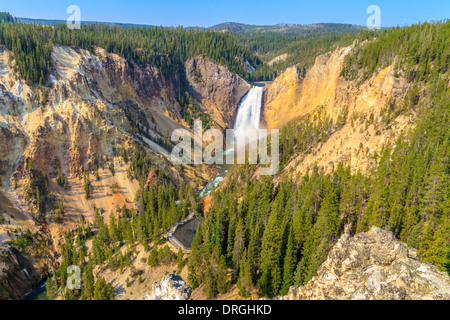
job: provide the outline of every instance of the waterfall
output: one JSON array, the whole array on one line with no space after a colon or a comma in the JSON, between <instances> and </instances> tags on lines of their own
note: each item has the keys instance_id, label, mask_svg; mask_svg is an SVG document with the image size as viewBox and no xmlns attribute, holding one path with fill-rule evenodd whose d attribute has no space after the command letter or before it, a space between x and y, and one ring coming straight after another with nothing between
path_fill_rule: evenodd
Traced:
<instances>
[{"instance_id":1,"label":"waterfall","mask_svg":"<svg viewBox=\"0 0 450 320\"><path fill-rule=\"evenodd\" d=\"M246 131L250 129L259 129L261 114L261 109L264 87L257 86L253 86L243 98L238 106L234 129L234 139L241 139L246 136ZM229 166L224 164L219 166L221 171L211 180L199 194L202 197L206 196L224 180L228 173ZM235 149L228 149L230 150L225 150L224 155L230 152L235 152Z\"/></svg>"},{"instance_id":2,"label":"waterfall","mask_svg":"<svg viewBox=\"0 0 450 320\"><path fill-rule=\"evenodd\" d=\"M238 139L241 137L245 136L247 129L259 129L260 120L261 114L261 107L264 88L265 87L253 86L245 96L239 105L235 123L234 132L235 138Z\"/></svg>"}]
</instances>

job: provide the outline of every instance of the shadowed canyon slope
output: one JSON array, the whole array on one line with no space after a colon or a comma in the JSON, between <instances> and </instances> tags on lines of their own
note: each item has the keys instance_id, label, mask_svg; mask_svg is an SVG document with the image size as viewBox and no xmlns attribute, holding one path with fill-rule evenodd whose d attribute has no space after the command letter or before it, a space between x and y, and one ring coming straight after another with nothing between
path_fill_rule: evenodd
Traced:
<instances>
[{"instance_id":1,"label":"shadowed canyon slope","mask_svg":"<svg viewBox=\"0 0 450 320\"><path fill-rule=\"evenodd\" d=\"M234 121L237 107L239 102L248 91L251 86L238 76L231 73L228 69L213 62L202 56L197 57L189 60L185 63L186 71L186 75L190 85L193 96L200 104L203 109L223 128L232 128Z\"/></svg>"}]
</instances>

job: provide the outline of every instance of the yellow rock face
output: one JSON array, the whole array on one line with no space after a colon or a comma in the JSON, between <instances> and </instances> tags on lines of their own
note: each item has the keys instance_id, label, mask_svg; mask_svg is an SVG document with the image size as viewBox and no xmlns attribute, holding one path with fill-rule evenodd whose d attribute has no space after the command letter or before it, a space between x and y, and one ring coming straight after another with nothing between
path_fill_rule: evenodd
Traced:
<instances>
[{"instance_id":1,"label":"yellow rock face","mask_svg":"<svg viewBox=\"0 0 450 320\"><path fill-rule=\"evenodd\" d=\"M383 128L381 110L394 103L400 105L409 87L405 80L401 77L395 78L392 66L383 69L364 82L352 81L347 81L340 76L345 56L351 52L351 45L317 57L314 65L303 77L297 67L291 67L265 88L263 120L269 129L281 127L291 121L307 114L326 116L336 121L339 116L345 116L346 124L334 133L325 143L314 147L314 151L296 158L286 167L302 174L315 163L327 171L332 171L335 164L343 162L351 166L352 170L369 168L374 162L371 156L377 152L409 125L409 120L403 116L397 117L388 128ZM365 121L371 118L370 125Z\"/></svg>"},{"instance_id":2,"label":"yellow rock face","mask_svg":"<svg viewBox=\"0 0 450 320\"><path fill-rule=\"evenodd\" d=\"M54 223L53 212L46 211L46 228L54 239L58 239L63 232L75 227L79 222L80 215L92 222L92 205L104 209L108 214L118 206L133 206L135 195L140 183L127 173L128 166L116 155L120 148L130 151L139 138L143 139L141 144L153 163L176 181L186 181L196 188L214 175L214 170L199 170L189 167L179 171L170 160L170 153L155 142L174 130L183 126L177 96L179 84L176 79L165 78L156 67L131 65L124 59L97 47L95 55L85 50L78 50L65 46L54 46L51 58L52 70L48 77L53 85L40 90L31 86L13 72L14 60L9 58L13 54L5 47L0 45L0 141L0 213L11 207L10 203L30 214L26 219L11 211L11 218L24 230L33 228L28 225L32 216L38 214L38 208L32 200L25 197L24 189L28 188L30 169L45 173L48 178L48 189L64 206L66 215L64 225ZM97 163L104 163L104 169L99 169L99 181L90 177L93 188L93 198L85 199L81 177L83 171L91 172ZM64 176L66 186L62 187L55 182L58 169ZM115 175L110 174L107 164L114 161ZM0 243L8 236L5 230L0 229ZM112 192L110 186L118 184L121 192ZM139 135L138 127L155 141ZM43 102L44 91L46 98Z\"/></svg>"},{"instance_id":3,"label":"yellow rock face","mask_svg":"<svg viewBox=\"0 0 450 320\"><path fill-rule=\"evenodd\" d=\"M243 96L247 93L251 86L238 76L233 74L226 68L217 64L202 56L198 56L185 62L186 71L186 75L190 85L190 91L194 98L199 104L201 108L211 116L213 120L217 122L222 128L232 128L237 107Z\"/></svg>"},{"instance_id":4,"label":"yellow rock face","mask_svg":"<svg viewBox=\"0 0 450 320\"><path fill-rule=\"evenodd\" d=\"M331 105L335 99L336 91L344 57L350 51L350 47L339 49L334 52L317 57L314 65L308 72L304 78L301 77L299 69L295 66L288 69L272 83L265 88L264 120L269 128L278 128L291 120L308 113L320 106Z\"/></svg>"},{"instance_id":5,"label":"yellow rock face","mask_svg":"<svg viewBox=\"0 0 450 320\"><path fill-rule=\"evenodd\" d=\"M311 112L317 108L323 106L328 115L335 119L346 108L349 117L356 112L363 113L378 111L384 106L388 98L397 98L401 96L406 85L403 78L395 78L391 67L384 69L362 84L350 81L345 81L340 75L345 57L350 51L352 47L345 47L317 57L314 65L302 79L299 69L295 66L288 69L273 82L265 88L264 105L264 120L269 128L279 128L291 120Z\"/></svg>"}]
</instances>

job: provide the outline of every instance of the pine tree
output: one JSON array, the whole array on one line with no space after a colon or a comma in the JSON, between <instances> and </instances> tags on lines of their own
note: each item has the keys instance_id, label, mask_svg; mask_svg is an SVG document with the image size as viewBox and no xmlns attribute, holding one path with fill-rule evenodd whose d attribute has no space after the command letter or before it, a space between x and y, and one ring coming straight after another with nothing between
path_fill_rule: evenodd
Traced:
<instances>
[{"instance_id":1,"label":"pine tree","mask_svg":"<svg viewBox=\"0 0 450 320\"><path fill-rule=\"evenodd\" d=\"M64 186L65 182L64 177L61 172L59 168L57 171L57 184L61 186Z\"/></svg>"},{"instance_id":2,"label":"pine tree","mask_svg":"<svg viewBox=\"0 0 450 320\"><path fill-rule=\"evenodd\" d=\"M94 296L94 285L95 283L93 274L92 270L93 266L93 264L92 260L89 260L87 267L83 269L82 282L83 288L82 286L83 297L87 300L91 300Z\"/></svg>"},{"instance_id":3,"label":"pine tree","mask_svg":"<svg viewBox=\"0 0 450 320\"><path fill-rule=\"evenodd\" d=\"M84 187L85 199L89 199L92 193L92 186L90 182L88 174L86 174L86 171L83 171L83 177Z\"/></svg>"},{"instance_id":4,"label":"pine tree","mask_svg":"<svg viewBox=\"0 0 450 320\"><path fill-rule=\"evenodd\" d=\"M53 300L55 298L57 291L57 283L54 277L51 278L49 277L46 282L46 287L47 295L49 300Z\"/></svg>"},{"instance_id":5,"label":"pine tree","mask_svg":"<svg viewBox=\"0 0 450 320\"><path fill-rule=\"evenodd\" d=\"M111 164L110 162L109 169L112 176L115 176L115 169L113 161Z\"/></svg>"},{"instance_id":6,"label":"pine tree","mask_svg":"<svg viewBox=\"0 0 450 320\"><path fill-rule=\"evenodd\" d=\"M283 283L280 292L281 295L286 295L288 292L290 287L294 282L294 271L296 263L296 246L295 242L294 231L291 227L288 240L286 254L284 260L283 279Z\"/></svg>"},{"instance_id":7,"label":"pine tree","mask_svg":"<svg viewBox=\"0 0 450 320\"><path fill-rule=\"evenodd\" d=\"M176 261L178 270L182 270L184 266L184 256L183 252L181 248L180 247L177 254L177 258Z\"/></svg>"},{"instance_id":8,"label":"pine tree","mask_svg":"<svg viewBox=\"0 0 450 320\"><path fill-rule=\"evenodd\" d=\"M159 253L157 247L155 246L150 252L148 259L148 265L152 267L160 265L159 264Z\"/></svg>"},{"instance_id":9,"label":"pine tree","mask_svg":"<svg viewBox=\"0 0 450 320\"><path fill-rule=\"evenodd\" d=\"M209 265L206 269L204 276L204 286L203 291L205 294L207 299L211 300L215 298L217 294L216 282L215 275L213 272L211 265Z\"/></svg>"},{"instance_id":10,"label":"pine tree","mask_svg":"<svg viewBox=\"0 0 450 320\"><path fill-rule=\"evenodd\" d=\"M448 183L450 176L447 172L448 162L449 164L448 156L446 153L446 145L443 145L436 151L434 163L430 169L430 173L426 180L425 194L423 198L423 210L425 214L431 214L434 216L440 215L442 209L441 208L448 191Z\"/></svg>"},{"instance_id":11,"label":"pine tree","mask_svg":"<svg viewBox=\"0 0 450 320\"><path fill-rule=\"evenodd\" d=\"M237 266L239 266L242 253L244 246L244 224L242 219L239 219L238 223L237 224L236 230L234 238L234 243L232 255L233 255L233 263Z\"/></svg>"},{"instance_id":12,"label":"pine tree","mask_svg":"<svg viewBox=\"0 0 450 320\"><path fill-rule=\"evenodd\" d=\"M237 286L239 290L241 296L245 297L245 298L249 297L252 291L253 287L253 276L251 264L249 263L248 258L247 250L245 248L241 262L239 272L239 278L238 276Z\"/></svg>"},{"instance_id":13,"label":"pine tree","mask_svg":"<svg viewBox=\"0 0 450 320\"><path fill-rule=\"evenodd\" d=\"M228 269L226 265L225 256L221 255L218 262L216 274L217 280L217 289L218 293L225 294L228 290L228 285L227 287L228 279Z\"/></svg>"}]
</instances>

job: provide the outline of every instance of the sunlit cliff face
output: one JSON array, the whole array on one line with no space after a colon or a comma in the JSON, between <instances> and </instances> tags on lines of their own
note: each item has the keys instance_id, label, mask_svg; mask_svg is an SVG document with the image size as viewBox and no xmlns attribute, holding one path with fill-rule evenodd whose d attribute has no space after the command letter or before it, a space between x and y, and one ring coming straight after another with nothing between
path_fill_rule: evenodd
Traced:
<instances>
[{"instance_id":1,"label":"sunlit cliff face","mask_svg":"<svg viewBox=\"0 0 450 320\"><path fill-rule=\"evenodd\" d=\"M318 146L312 153L295 159L287 168L294 167L297 172L303 173L315 163L329 171L333 170L334 165L341 162L351 165L352 170L366 169L375 163L370 156L379 151L389 141L410 125L409 120L404 116L399 116L388 128L381 124L383 110L395 103L400 104L408 89L408 85L403 77L394 77L392 65L375 74L365 82L347 81L340 76L345 56L351 52L351 45L317 57L314 66L302 77L298 68L294 66L288 69L271 83L265 87L263 121L269 128L279 128L291 121L310 114L310 119L321 119L330 118L335 122L344 120L344 125L331 136L322 146Z\"/></svg>"}]
</instances>

